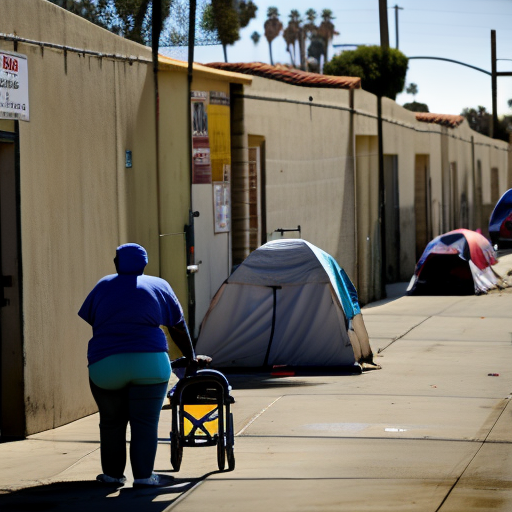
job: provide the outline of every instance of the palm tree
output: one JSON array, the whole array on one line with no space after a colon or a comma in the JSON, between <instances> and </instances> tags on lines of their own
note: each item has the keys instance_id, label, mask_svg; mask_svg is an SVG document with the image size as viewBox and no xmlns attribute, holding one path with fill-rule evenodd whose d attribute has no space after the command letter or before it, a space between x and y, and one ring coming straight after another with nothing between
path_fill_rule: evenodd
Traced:
<instances>
[{"instance_id":1,"label":"palm tree","mask_svg":"<svg viewBox=\"0 0 512 512\"><path fill-rule=\"evenodd\" d=\"M316 34L318 30L318 28L316 25L317 12L313 9L311 8L306 11L305 15L306 15L307 22L304 26L305 31L308 38L310 38Z\"/></svg>"},{"instance_id":2,"label":"palm tree","mask_svg":"<svg viewBox=\"0 0 512 512\"><path fill-rule=\"evenodd\" d=\"M300 14L298 10L292 10L289 15L289 21L288 25L284 31L283 34L287 47L287 50L290 54L291 61L293 67L296 67L296 63L295 59L296 53L296 44L299 40L299 36L302 22Z\"/></svg>"},{"instance_id":3,"label":"palm tree","mask_svg":"<svg viewBox=\"0 0 512 512\"><path fill-rule=\"evenodd\" d=\"M301 69L306 70L307 68L307 58L311 53L311 47L316 43L318 30L318 26L316 25L317 13L315 9L311 8L305 12L307 22L302 29L300 37L300 41L299 45L301 54ZM308 47L308 55L306 55L306 42L307 40L311 41Z\"/></svg>"},{"instance_id":4,"label":"palm tree","mask_svg":"<svg viewBox=\"0 0 512 512\"><path fill-rule=\"evenodd\" d=\"M269 44L269 48L270 58L271 65L274 65L272 54L272 49L271 44L274 39L279 35L283 28L283 25L279 19L279 13L277 7L269 7L267 11L267 19L264 25L265 32L265 36Z\"/></svg>"},{"instance_id":5,"label":"palm tree","mask_svg":"<svg viewBox=\"0 0 512 512\"><path fill-rule=\"evenodd\" d=\"M406 89L406 93L414 95L413 96L413 100L415 101L415 97L418 92L418 88L417 84L413 83L410 83L407 87Z\"/></svg>"},{"instance_id":6,"label":"palm tree","mask_svg":"<svg viewBox=\"0 0 512 512\"><path fill-rule=\"evenodd\" d=\"M318 36L322 38L325 44L324 57L324 62L328 62L328 45L335 35L339 35L339 32L336 31L333 23L332 22L334 19L332 10L328 9L323 9L321 14L322 22L318 29Z\"/></svg>"}]
</instances>

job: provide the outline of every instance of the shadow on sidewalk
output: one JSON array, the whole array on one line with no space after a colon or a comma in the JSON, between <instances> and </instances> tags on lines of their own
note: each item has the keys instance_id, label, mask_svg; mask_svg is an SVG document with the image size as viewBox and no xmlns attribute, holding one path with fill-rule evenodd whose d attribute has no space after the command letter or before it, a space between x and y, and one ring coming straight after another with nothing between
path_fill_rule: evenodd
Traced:
<instances>
[{"instance_id":1,"label":"shadow on sidewalk","mask_svg":"<svg viewBox=\"0 0 512 512\"><path fill-rule=\"evenodd\" d=\"M374 307L380 306L398 299L406 295L407 288L410 282L396 282L398 283L386 284L386 297L377 301L367 304L362 308L364 317L364 309L370 309Z\"/></svg>"},{"instance_id":2,"label":"shadow on sidewalk","mask_svg":"<svg viewBox=\"0 0 512 512\"><path fill-rule=\"evenodd\" d=\"M218 473L215 471L198 478L190 479L184 479L176 478L171 486L158 488L136 489L127 486L123 487L108 486L95 481L84 481L60 482L17 490L0 495L0 511L5 512L36 512L40 511L85 512L118 512L162 512L184 493L212 474Z\"/></svg>"}]
</instances>

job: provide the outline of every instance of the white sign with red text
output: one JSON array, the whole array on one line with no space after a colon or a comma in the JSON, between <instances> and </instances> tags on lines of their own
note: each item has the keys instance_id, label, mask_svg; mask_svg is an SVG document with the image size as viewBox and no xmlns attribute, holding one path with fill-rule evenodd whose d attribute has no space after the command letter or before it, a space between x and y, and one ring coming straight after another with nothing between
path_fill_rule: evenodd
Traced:
<instances>
[{"instance_id":1,"label":"white sign with red text","mask_svg":"<svg viewBox=\"0 0 512 512\"><path fill-rule=\"evenodd\" d=\"M26 56L14 53L0 52L0 119L13 119L29 121L28 75L28 69Z\"/></svg>"}]
</instances>

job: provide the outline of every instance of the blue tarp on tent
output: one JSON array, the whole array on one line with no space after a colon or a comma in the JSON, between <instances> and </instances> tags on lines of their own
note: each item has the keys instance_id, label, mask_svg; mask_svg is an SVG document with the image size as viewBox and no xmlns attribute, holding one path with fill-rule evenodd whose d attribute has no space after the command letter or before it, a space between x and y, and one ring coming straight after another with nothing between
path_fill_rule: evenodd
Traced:
<instances>
[{"instance_id":1,"label":"blue tarp on tent","mask_svg":"<svg viewBox=\"0 0 512 512\"><path fill-rule=\"evenodd\" d=\"M496 204L490 218L489 227L489 233L493 245L512 245L512 189L508 189L502 196Z\"/></svg>"},{"instance_id":2,"label":"blue tarp on tent","mask_svg":"<svg viewBox=\"0 0 512 512\"><path fill-rule=\"evenodd\" d=\"M342 305L345 313L348 319L352 319L356 315L361 313L356 289L344 270L339 265L333 257L324 251L309 243L305 242L315 254L327 273Z\"/></svg>"}]
</instances>

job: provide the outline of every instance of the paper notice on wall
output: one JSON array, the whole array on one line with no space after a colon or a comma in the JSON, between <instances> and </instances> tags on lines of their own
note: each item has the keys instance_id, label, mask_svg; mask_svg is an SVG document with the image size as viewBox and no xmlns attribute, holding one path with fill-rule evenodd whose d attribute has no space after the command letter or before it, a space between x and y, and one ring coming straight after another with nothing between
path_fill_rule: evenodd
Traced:
<instances>
[{"instance_id":1,"label":"paper notice on wall","mask_svg":"<svg viewBox=\"0 0 512 512\"><path fill-rule=\"evenodd\" d=\"M0 118L5 119L13 119L29 121L28 75L28 68L26 56L15 53L0 52Z\"/></svg>"},{"instance_id":2,"label":"paper notice on wall","mask_svg":"<svg viewBox=\"0 0 512 512\"><path fill-rule=\"evenodd\" d=\"M214 213L215 216L214 221L214 233L230 232L231 217L230 196L231 198L230 185L228 182L214 182L213 185Z\"/></svg>"},{"instance_id":3,"label":"paper notice on wall","mask_svg":"<svg viewBox=\"0 0 512 512\"><path fill-rule=\"evenodd\" d=\"M207 103L208 93L201 91L191 91L191 98L192 132L192 150L193 174L192 178L193 184L210 184L212 180L210 149L208 131L208 124Z\"/></svg>"},{"instance_id":4,"label":"paper notice on wall","mask_svg":"<svg viewBox=\"0 0 512 512\"><path fill-rule=\"evenodd\" d=\"M230 106L230 99L229 94L225 93L226 92L215 91L211 91L210 94L210 104L213 105L217 105Z\"/></svg>"}]
</instances>

